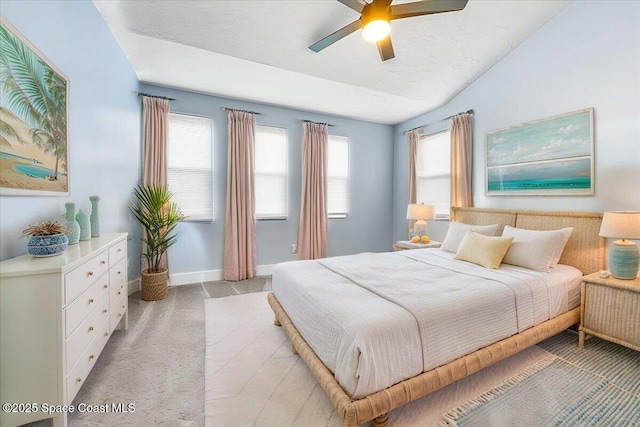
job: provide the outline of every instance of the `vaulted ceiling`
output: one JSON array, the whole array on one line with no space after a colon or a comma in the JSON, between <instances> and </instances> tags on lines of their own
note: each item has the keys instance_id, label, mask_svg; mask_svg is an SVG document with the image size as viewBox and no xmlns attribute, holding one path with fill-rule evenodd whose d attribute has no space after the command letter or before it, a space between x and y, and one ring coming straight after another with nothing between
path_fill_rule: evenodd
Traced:
<instances>
[{"instance_id":1,"label":"vaulted ceiling","mask_svg":"<svg viewBox=\"0 0 640 427\"><path fill-rule=\"evenodd\" d=\"M376 45L363 40L360 29L318 53L310 51L307 46L358 18L360 14L335 0L237 0L233 1L145 0L93 0L142 82L237 99L264 103L388 124L395 124L443 105L511 51L563 9L570 1L530 1L470 0L464 10L391 21L391 32L396 58L381 62ZM409 1L395 0L394 5Z\"/></svg>"}]
</instances>

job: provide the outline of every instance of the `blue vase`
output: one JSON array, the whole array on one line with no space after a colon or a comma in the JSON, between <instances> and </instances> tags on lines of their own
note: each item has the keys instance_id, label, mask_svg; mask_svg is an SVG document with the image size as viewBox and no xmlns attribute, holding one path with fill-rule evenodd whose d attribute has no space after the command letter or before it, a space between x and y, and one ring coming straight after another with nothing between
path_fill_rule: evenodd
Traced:
<instances>
[{"instance_id":1,"label":"blue vase","mask_svg":"<svg viewBox=\"0 0 640 427\"><path fill-rule=\"evenodd\" d=\"M92 207L90 218L91 233L91 237L100 237L99 217L98 208L98 203L100 199L99 197L94 195L95 196L90 196L90 199Z\"/></svg>"},{"instance_id":2,"label":"blue vase","mask_svg":"<svg viewBox=\"0 0 640 427\"><path fill-rule=\"evenodd\" d=\"M80 234L80 227L79 223L75 220L75 203L70 202L65 204L66 211L65 218L65 226L70 230L67 234L69 241L69 245L77 244L79 242Z\"/></svg>"},{"instance_id":3,"label":"blue vase","mask_svg":"<svg viewBox=\"0 0 640 427\"><path fill-rule=\"evenodd\" d=\"M91 229L89 215L80 209L75 218L79 225L80 229L79 240L82 241L91 240Z\"/></svg>"},{"instance_id":4,"label":"blue vase","mask_svg":"<svg viewBox=\"0 0 640 427\"><path fill-rule=\"evenodd\" d=\"M640 261L640 252L636 243L626 240L622 240L614 242L609 252L609 266L611 274L616 278L629 280L630 279L636 279L639 269Z\"/></svg>"},{"instance_id":5,"label":"blue vase","mask_svg":"<svg viewBox=\"0 0 640 427\"><path fill-rule=\"evenodd\" d=\"M48 257L62 254L67 247L69 240L66 234L61 234L42 236L30 236L29 240L27 244L28 253L35 257Z\"/></svg>"}]
</instances>

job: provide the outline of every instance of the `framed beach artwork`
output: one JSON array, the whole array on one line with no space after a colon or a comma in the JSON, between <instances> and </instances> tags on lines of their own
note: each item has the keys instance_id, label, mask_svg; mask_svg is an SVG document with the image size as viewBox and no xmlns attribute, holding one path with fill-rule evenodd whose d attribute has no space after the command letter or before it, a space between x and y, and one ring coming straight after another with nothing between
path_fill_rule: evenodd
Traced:
<instances>
[{"instance_id":1,"label":"framed beach artwork","mask_svg":"<svg viewBox=\"0 0 640 427\"><path fill-rule=\"evenodd\" d=\"M581 110L488 132L485 138L485 194L489 196L516 195L594 195L594 153L593 108Z\"/></svg>"},{"instance_id":2,"label":"framed beach artwork","mask_svg":"<svg viewBox=\"0 0 640 427\"><path fill-rule=\"evenodd\" d=\"M15 29L4 17L0 17L0 112L0 195L69 196L69 149L67 128L69 80L34 46Z\"/></svg>"}]
</instances>

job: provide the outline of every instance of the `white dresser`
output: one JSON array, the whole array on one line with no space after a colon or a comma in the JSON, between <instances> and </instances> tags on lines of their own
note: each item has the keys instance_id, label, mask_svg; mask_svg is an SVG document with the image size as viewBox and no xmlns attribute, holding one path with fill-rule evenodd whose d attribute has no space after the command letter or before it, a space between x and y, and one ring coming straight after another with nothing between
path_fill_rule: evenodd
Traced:
<instances>
[{"instance_id":1,"label":"white dresser","mask_svg":"<svg viewBox=\"0 0 640 427\"><path fill-rule=\"evenodd\" d=\"M128 325L127 272L127 233L111 233L69 246L62 255L45 258L37 258L25 255L0 262L0 400L3 406L0 416L0 426L15 426L53 416L54 426L67 426L67 416L63 410L50 415L42 411L49 405L70 405L89 374L114 329L121 328L126 330Z\"/></svg>"}]
</instances>

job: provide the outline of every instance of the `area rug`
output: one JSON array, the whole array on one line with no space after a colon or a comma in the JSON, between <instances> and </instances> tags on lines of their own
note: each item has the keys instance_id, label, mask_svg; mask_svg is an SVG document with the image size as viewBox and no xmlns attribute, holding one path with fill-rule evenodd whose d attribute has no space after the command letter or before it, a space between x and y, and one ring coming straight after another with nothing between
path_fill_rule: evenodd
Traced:
<instances>
[{"instance_id":1,"label":"area rug","mask_svg":"<svg viewBox=\"0 0 640 427\"><path fill-rule=\"evenodd\" d=\"M539 345L552 353L549 357L533 365L501 385L447 413L442 426L474 427L489 426L493 427L510 426L594 426L621 427L640 426L640 352L595 338L587 341L584 349L579 349L574 345L568 345L570 333L564 332L543 342Z\"/></svg>"},{"instance_id":2,"label":"area rug","mask_svg":"<svg viewBox=\"0 0 640 427\"><path fill-rule=\"evenodd\" d=\"M329 400L303 361L291 351L290 344L283 330L273 324L273 314L266 300L267 291L205 300L206 333L205 380L205 425L210 427L269 426L340 427L341 423ZM390 426L415 427L437 426L444 420L443 415L455 408L462 407L471 408L468 402L529 369L534 371L541 366L549 366L551 360L561 356L549 353L575 347L578 337L569 334L557 336L557 349L553 348L554 342L545 342L547 349L535 346L414 402L392 411L389 415ZM514 407L505 412L499 408L500 418L509 419L509 414L519 414L520 408ZM593 340L587 341L587 350L592 347ZM519 422L511 425L527 427L525 423Z\"/></svg>"}]
</instances>

